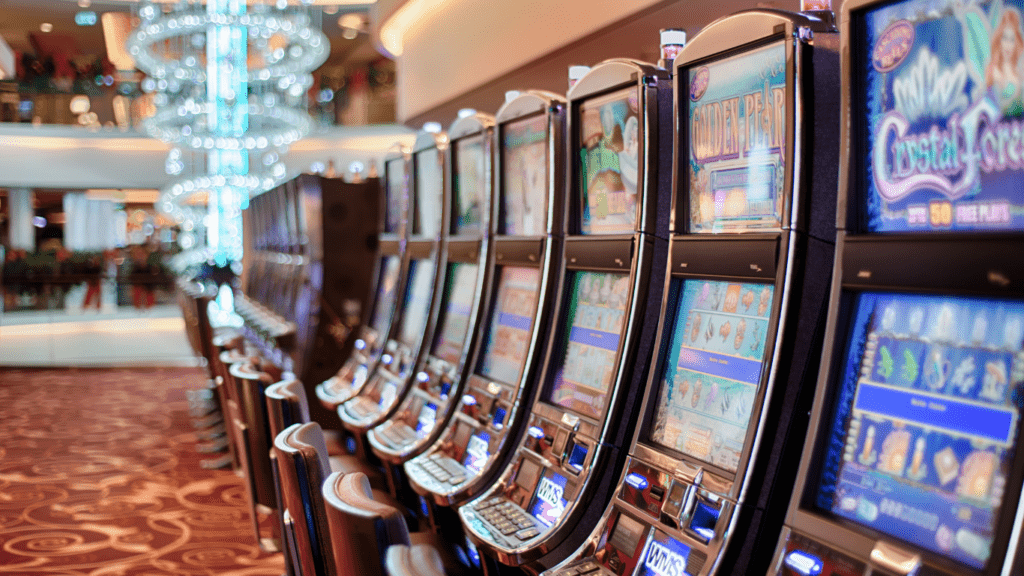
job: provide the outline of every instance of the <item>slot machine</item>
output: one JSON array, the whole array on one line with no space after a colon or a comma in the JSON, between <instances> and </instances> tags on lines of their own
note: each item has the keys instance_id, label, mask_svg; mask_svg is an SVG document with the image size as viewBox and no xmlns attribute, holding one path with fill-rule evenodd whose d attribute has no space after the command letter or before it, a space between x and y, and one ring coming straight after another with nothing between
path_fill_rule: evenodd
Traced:
<instances>
[{"instance_id":1,"label":"slot machine","mask_svg":"<svg viewBox=\"0 0 1024 576\"><path fill-rule=\"evenodd\" d=\"M485 291L483 319L476 326L478 344L463 369L465 391L454 398L456 403L450 422L438 439L422 454L405 463L404 470L412 488L436 506L452 507L472 497L488 486L507 465L517 432L529 410L534 380L531 376L542 358L546 322L551 310L554 290L552 278L559 253L563 219L565 98L547 92L527 91L506 103L496 114L496 146L492 211L493 233L491 252L487 261L489 284Z\"/></svg>"},{"instance_id":2,"label":"slot machine","mask_svg":"<svg viewBox=\"0 0 1024 576\"><path fill-rule=\"evenodd\" d=\"M458 509L467 538L481 553L506 565L542 570L576 549L587 532L579 527L593 525L603 511L637 419L641 391L647 376L663 287L671 196L671 82L667 70L632 60L608 60L592 68L568 92L566 222L552 327L530 414L524 420L511 463L494 485Z\"/></svg>"},{"instance_id":3,"label":"slot machine","mask_svg":"<svg viewBox=\"0 0 1024 576\"><path fill-rule=\"evenodd\" d=\"M367 439L372 451L383 461L396 468L430 446L443 432L456 403L464 394L467 361L476 343L476 327L483 302L491 234L492 168L494 117L479 113L463 113L447 131L449 143L450 216L446 230L444 288L440 296L440 311L431 339L423 343L424 353L413 371L412 385L390 418L367 432ZM400 467L391 471L400 478Z\"/></svg>"},{"instance_id":4,"label":"slot machine","mask_svg":"<svg viewBox=\"0 0 1024 576\"><path fill-rule=\"evenodd\" d=\"M771 575L1007 575L1024 573L1020 539L1024 517L1021 496L1024 456L1019 449L1024 403L1024 265L1020 232L1024 227L1024 173L1020 162L1021 86L1014 76L1022 49L1020 1L944 3L914 1L874 2L855 0L842 5L843 121L836 266L819 377L804 452ZM907 99L912 94L928 94L926 99Z\"/></svg>"},{"instance_id":5,"label":"slot machine","mask_svg":"<svg viewBox=\"0 0 1024 576\"><path fill-rule=\"evenodd\" d=\"M375 280L371 306L366 307L366 313L353 345L353 349L339 371L316 387L316 395L323 407L332 411L359 392L370 374L374 371L382 353L394 320L398 296L401 292L401 286L407 223L407 200L410 157L408 147L395 144L384 158L384 175L381 181L382 204L380 232L377 239L378 255L373 276Z\"/></svg>"},{"instance_id":6,"label":"slot machine","mask_svg":"<svg viewBox=\"0 0 1024 576\"><path fill-rule=\"evenodd\" d=\"M445 243L450 218L447 161L449 152L448 137L442 132L422 131L417 137L411 152L411 190L408 196L408 212L411 223L403 261L402 301L395 313L395 319L377 366L361 390L349 400L338 406L337 412L345 428L355 437L360 456L368 455L364 436L369 430L381 424L393 414L412 384L415 368L423 362L430 344L427 335L432 334L438 315L448 269L445 254Z\"/></svg>"},{"instance_id":7,"label":"slot machine","mask_svg":"<svg viewBox=\"0 0 1024 576\"><path fill-rule=\"evenodd\" d=\"M839 42L831 17L754 9L719 19L706 27L683 48L674 60L676 147L673 219L662 320L657 333L657 357L646 388L642 417L612 499L586 543L546 575L687 575L764 573L770 564L801 451L799 441L806 428L834 258L837 164ZM793 161L798 153L814 151L803 164Z\"/></svg>"}]
</instances>

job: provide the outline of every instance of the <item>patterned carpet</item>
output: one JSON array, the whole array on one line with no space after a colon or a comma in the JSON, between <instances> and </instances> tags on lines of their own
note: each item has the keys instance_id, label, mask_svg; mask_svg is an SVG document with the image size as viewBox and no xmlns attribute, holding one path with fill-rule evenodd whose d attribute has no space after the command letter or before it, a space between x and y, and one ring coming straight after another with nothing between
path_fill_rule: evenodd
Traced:
<instances>
[{"instance_id":1,"label":"patterned carpet","mask_svg":"<svg viewBox=\"0 0 1024 576\"><path fill-rule=\"evenodd\" d=\"M210 471L200 468L185 392L203 384L203 373L197 369L153 368L149 369L0 370L0 575L99 576L278 576L284 572L281 555L261 553L252 534L241 481L231 471Z\"/></svg>"}]
</instances>

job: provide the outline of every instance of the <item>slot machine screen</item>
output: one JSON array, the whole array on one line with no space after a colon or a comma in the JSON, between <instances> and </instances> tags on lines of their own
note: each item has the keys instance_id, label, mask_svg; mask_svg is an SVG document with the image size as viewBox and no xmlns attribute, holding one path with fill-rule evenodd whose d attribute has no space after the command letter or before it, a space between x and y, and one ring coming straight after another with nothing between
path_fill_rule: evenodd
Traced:
<instances>
[{"instance_id":1,"label":"slot machine screen","mask_svg":"<svg viewBox=\"0 0 1024 576\"><path fill-rule=\"evenodd\" d=\"M853 44L852 108L861 112L853 123L853 150L864 151L856 156L856 190L863 210L861 226L872 232L1024 230L1024 189L1020 185L1024 164L1021 155L1021 118L1024 113L1024 86L1021 81L1024 40L1021 16L1024 6L1020 0L995 1L974 1L919 13L921 4L902 1L854 14L851 24L859 37Z\"/></svg>"},{"instance_id":2,"label":"slot machine screen","mask_svg":"<svg viewBox=\"0 0 1024 576\"><path fill-rule=\"evenodd\" d=\"M385 166L386 174L386 192L385 196L386 208L385 232L394 233L398 231L401 223L401 215L403 200L402 196L405 188L405 178L404 161L400 159L388 161Z\"/></svg>"},{"instance_id":3,"label":"slot machine screen","mask_svg":"<svg viewBox=\"0 0 1024 576\"><path fill-rule=\"evenodd\" d=\"M691 279L674 281L673 289L679 291L678 303L671 318L673 326L650 439L655 443L732 472L737 470L762 373L775 286L763 284Z\"/></svg>"},{"instance_id":4,"label":"slot machine screen","mask_svg":"<svg viewBox=\"0 0 1024 576\"><path fill-rule=\"evenodd\" d=\"M581 216L581 234L632 234L636 228L640 148L640 123L638 90L632 87L583 101L579 108L580 129L579 133L578 172L580 180Z\"/></svg>"},{"instance_id":5,"label":"slot machine screen","mask_svg":"<svg viewBox=\"0 0 1024 576\"><path fill-rule=\"evenodd\" d=\"M535 268L515 267L502 267L495 305L490 322L479 372L485 377L505 383L515 384L519 382L524 371L534 318L536 313L540 282L540 270Z\"/></svg>"},{"instance_id":6,"label":"slot machine screen","mask_svg":"<svg viewBox=\"0 0 1024 576\"><path fill-rule=\"evenodd\" d=\"M510 122L503 127L502 168L504 180L503 195L503 226L501 232L507 235L542 235L546 233L548 170L548 122L545 114Z\"/></svg>"},{"instance_id":7,"label":"slot machine screen","mask_svg":"<svg viewBox=\"0 0 1024 576\"><path fill-rule=\"evenodd\" d=\"M414 347L421 339L426 330L429 315L433 285L433 262L426 260L411 260L409 277L402 316L399 340L407 346Z\"/></svg>"},{"instance_id":8,"label":"slot machine screen","mask_svg":"<svg viewBox=\"0 0 1024 576\"><path fill-rule=\"evenodd\" d=\"M568 481L563 475L546 468L540 477L529 512L535 518L542 524L548 527L552 526L558 519L568 504L564 494Z\"/></svg>"},{"instance_id":9,"label":"slot machine screen","mask_svg":"<svg viewBox=\"0 0 1024 576\"><path fill-rule=\"evenodd\" d=\"M564 320L569 326L560 366L554 378L549 399L552 403L598 420L603 413L607 394L615 373L617 353L625 323L625 316L629 295L629 278L627 274L587 272L570 272L572 276L568 306Z\"/></svg>"},{"instance_id":10,"label":"slot machine screen","mask_svg":"<svg viewBox=\"0 0 1024 576\"><path fill-rule=\"evenodd\" d=\"M378 293L371 325L379 334L387 331L392 319L397 292L397 288L401 266L400 257L392 255L384 258L381 267L380 278L378 284Z\"/></svg>"},{"instance_id":11,"label":"slot machine screen","mask_svg":"<svg viewBox=\"0 0 1024 576\"><path fill-rule=\"evenodd\" d=\"M449 267L447 283L445 290L447 303L440 330L432 347L432 355L455 365L461 361L463 347L468 333L474 295L476 290L478 265L468 263L451 263Z\"/></svg>"},{"instance_id":12,"label":"slot machine screen","mask_svg":"<svg viewBox=\"0 0 1024 576\"><path fill-rule=\"evenodd\" d=\"M785 43L776 42L755 49L690 68L686 76L689 86L680 92L680 100L688 92L688 119L686 124L689 155L688 169L682 177L688 178L689 196L690 231L696 233L780 229L784 195L787 118L786 69Z\"/></svg>"},{"instance_id":13,"label":"slot machine screen","mask_svg":"<svg viewBox=\"0 0 1024 576\"><path fill-rule=\"evenodd\" d=\"M984 569L992 552L992 543L1016 446L1016 434L1024 397L1024 302L967 297L866 292L857 295L847 344L842 353L834 416L830 422L816 504L824 510L887 536L903 540L977 569Z\"/></svg>"},{"instance_id":14,"label":"slot machine screen","mask_svg":"<svg viewBox=\"0 0 1024 576\"><path fill-rule=\"evenodd\" d=\"M485 155L483 134L458 140L455 145L456 174L454 176L454 188L455 192L454 205L455 215L452 219L454 232L458 234L481 230L483 222L484 200L483 196L487 193L487 176L484 165Z\"/></svg>"},{"instance_id":15,"label":"slot machine screen","mask_svg":"<svg viewBox=\"0 0 1024 576\"><path fill-rule=\"evenodd\" d=\"M441 232L442 210L444 203L443 180L442 167L440 163L440 153L437 148L429 148L415 154L416 188L416 225L414 229L418 235L427 236L435 236Z\"/></svg>"}]
</instances>

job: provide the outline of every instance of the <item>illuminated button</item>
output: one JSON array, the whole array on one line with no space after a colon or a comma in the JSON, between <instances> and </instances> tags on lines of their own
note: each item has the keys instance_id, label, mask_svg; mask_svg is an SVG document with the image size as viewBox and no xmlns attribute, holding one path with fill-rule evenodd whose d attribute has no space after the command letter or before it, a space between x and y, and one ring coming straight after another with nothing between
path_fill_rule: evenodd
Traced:
<instances>
[{"instance_id":1,"label":"illuminated button","mask_svg":"<svg viewBox=\"0 0 1024 576\"><path fill-rule=\"evenodd\" d=\"M593 573L600 570L600 566L592 561L587 561L587 562L577 567L575 573L580 575Z\"/></svg>"},{"instance_id":2,"label":"illuminated button","mask_svg":"<svg viewBox=\"0 0 1024 576\"><path fill-rule=\"evenodd\" d=\"M536 536L540 533L536 528L531 527L520 531L516 533L516 537L521 540L527 540Z\"/></svg>"},{"instance_id":3,"label":"illuminated button","mask_svg":"<svg viewBox=\"0 0 1024 576\"><path fill-rule=\"evenodd\" d=\"M804 576L817 576L821 574L823 570L823 564L821 560L815 556L806 553L799 550L794 550L787 555L785 561L785 565L796 572Z\"/></svg>"},{"instance_id":4,"label":"illuminated button","mask_svg":"<svg viewBox=\"0 0 1024 576\"><path fill-rule=\"evenodd\" d=\"M537 426L531 426L528 430L528 434L532 437L539 440L545 438L545 433L543 429Z\"/></svg>"},{"instance_id":5,"label":"illuminated button","mask_svg":"<svg viewBox=\"0 0 1024 576\"><path fill-rule=\"evenodd\" d=\"M492 505L489 501L485 501L475 505L473 509L477 511L482 511L486 509L491 507Z\"/></svg>"},{"instance_id":6,"label":"illuminated button","mask_svg":"<svg viewBox=\"0 0 1024 576\"><path fill-rule=\"evenodd\" d=\"M456 485L454 484L459 484L465 481L465 477L463 476L451 476L447 481L451 484Z\"/></svg>"}]
</instances>

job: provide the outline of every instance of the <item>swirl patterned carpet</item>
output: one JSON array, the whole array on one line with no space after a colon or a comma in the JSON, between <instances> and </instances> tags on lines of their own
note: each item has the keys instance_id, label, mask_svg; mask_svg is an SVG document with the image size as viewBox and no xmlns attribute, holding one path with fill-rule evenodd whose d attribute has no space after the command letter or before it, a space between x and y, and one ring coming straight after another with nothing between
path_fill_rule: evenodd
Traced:
<instances>
[{"instance_id":1,"label":"swirl patterned carpet","mask_svg":"<svg viewBox=\"0 0 1024 576\"><path fill-rule=\"evenodd\" d=\"M184 391L201 387L205 377L199 369L152 368L140 369L0 370L0 574L67 576L278 576L284 572L282 555L262 553L253 537L241 480L230 471L201 469Z\"/></svg>"}]
</instances>

